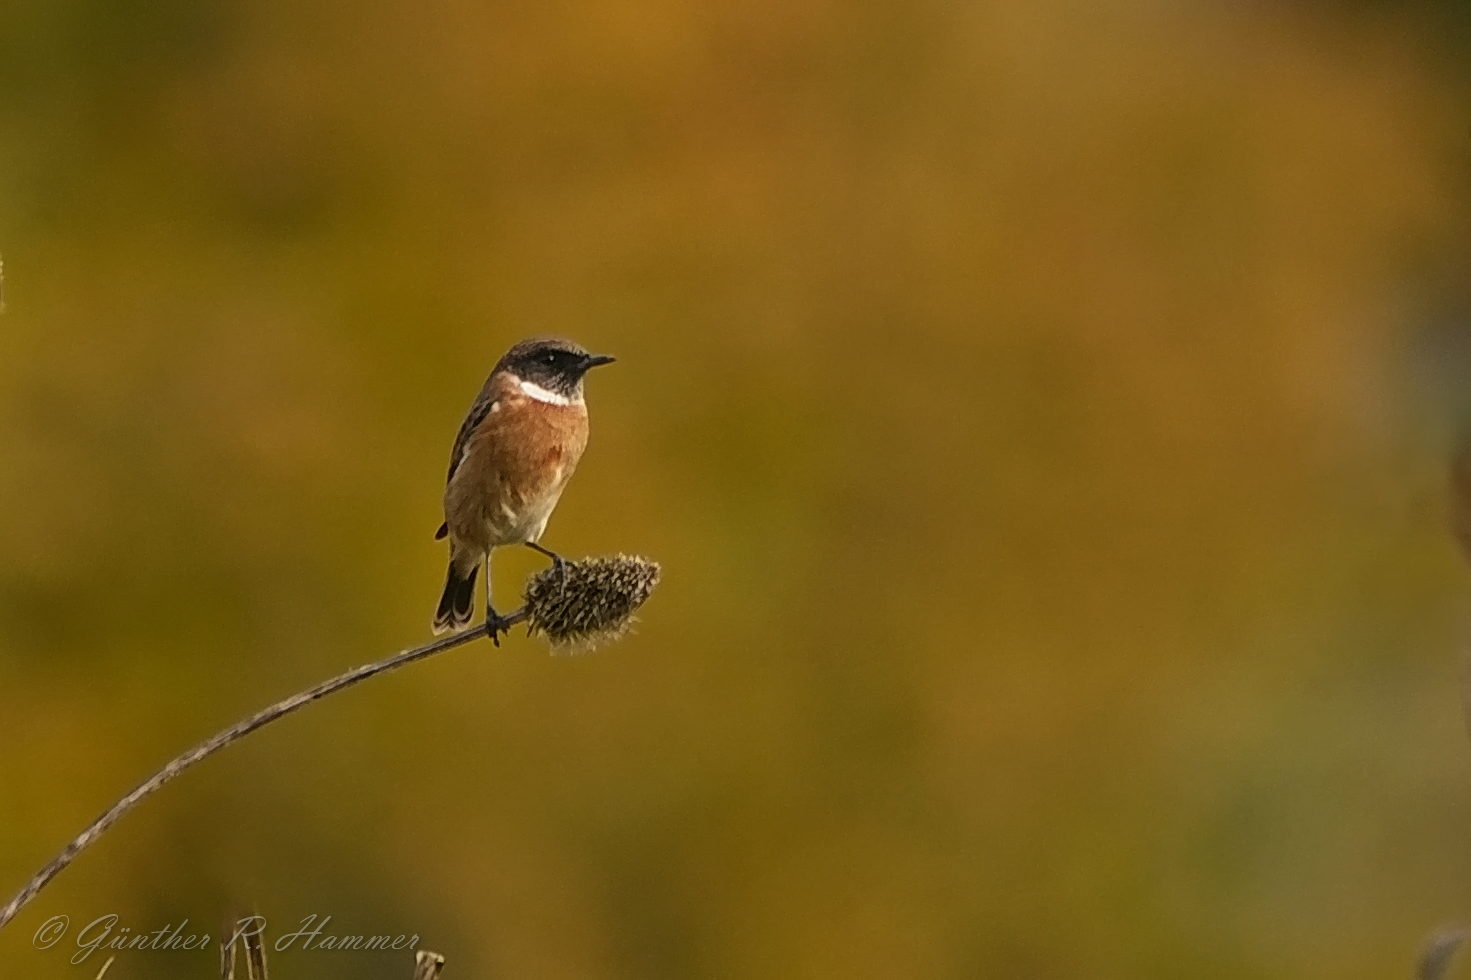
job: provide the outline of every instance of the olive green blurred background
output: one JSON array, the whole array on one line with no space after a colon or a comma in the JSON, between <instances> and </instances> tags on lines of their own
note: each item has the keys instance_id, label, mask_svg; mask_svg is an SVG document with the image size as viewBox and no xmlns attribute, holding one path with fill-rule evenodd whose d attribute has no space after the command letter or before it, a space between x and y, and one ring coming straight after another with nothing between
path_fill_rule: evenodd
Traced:
<instances>
[{"instance_id":1,"label":"olive green blurred background","mask_svg":"<svg viewBox=\"0 0 1471 980\"><path fill-rule=\"evenodd\" d=\"M1471 368L1465 271L1471 167L1464 14L1431 5L1021 2L392 2L12 0L0 25L0 502L0 889L6 896L100 810L178 750L282 695L424 639L444 572L438 495L454 430L494 359L520 336L563 333L621 360L589 380L592 444L545 540L570 555L634 550L662 560L666 577L633 637L585 658L550 658L538 643L476 644L321 703L207 762L129 816L0 934L0 975L95 977L30 938L50 915L216 932L228 911L255 908L282 929L316 913L340 933L413 933L449 958L448 977L1381 977L1409 974L1418 945L1438 926L1471 918L1471 774L1457 695L1468 577L1445 530L1443 463ZM280 979L406 978L402 954L292 952L272 959ZM128 953L109 979L214 977L214 953ZM542 560L528 552L500 560L494 581L506 597Z\"/></svg>"}]
</instances>

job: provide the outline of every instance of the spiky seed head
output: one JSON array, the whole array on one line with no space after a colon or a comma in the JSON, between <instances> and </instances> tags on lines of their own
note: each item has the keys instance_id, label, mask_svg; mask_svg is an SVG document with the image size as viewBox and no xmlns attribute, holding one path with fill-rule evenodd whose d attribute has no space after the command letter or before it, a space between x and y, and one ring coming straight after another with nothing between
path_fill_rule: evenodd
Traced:
<instances>
[{"instance_id":1,"label":"spiky seed head","mask_svg":"<svg viewBox=\"0 0 1471 980\"><path fill-rule=\"evenodd\" d=\"M657 563L638 556L617 555L583 559L548 568L529 579L524 596L529 635L544 635L555 652L572 652L616 640L627 632L639 607L648 599L659 582L661 570Z\"/></svg>"}]
</instances>

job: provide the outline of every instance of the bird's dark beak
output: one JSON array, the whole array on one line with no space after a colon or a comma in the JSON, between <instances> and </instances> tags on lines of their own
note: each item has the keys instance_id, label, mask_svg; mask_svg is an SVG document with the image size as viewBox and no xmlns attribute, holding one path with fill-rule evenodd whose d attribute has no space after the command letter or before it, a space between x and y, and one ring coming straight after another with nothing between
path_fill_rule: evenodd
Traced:
<instances>
[{"instance_id":1,"label":"bird's dark beak","mask_svg":"<svg viewBox=\"0 0 1471 980\"><path fill-rule=\"evenodd\" d=\"M588 355L585 359L585 370L594 367L612 363L617 359L615 357L606 355Z\"/></svg>"}]
</instances>

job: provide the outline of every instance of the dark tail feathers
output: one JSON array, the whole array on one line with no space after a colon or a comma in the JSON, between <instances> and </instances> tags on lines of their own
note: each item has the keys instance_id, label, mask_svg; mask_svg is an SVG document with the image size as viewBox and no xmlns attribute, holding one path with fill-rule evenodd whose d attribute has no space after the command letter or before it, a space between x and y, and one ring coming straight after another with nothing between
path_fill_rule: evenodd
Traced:
<instances>
[{"instance_id":1,"label":"dark tail feathers","mask_svg":"<svg viewBox=\"0 0 1471 980\"><path fill-rule=\"evenodd\" d=\"M433 623L433 632L437 634L469 625L474 604L474 588L479 566L473 566L466 575L461 575L452 561L449 566L446 583Z\"/></svg>"}]
</instances>

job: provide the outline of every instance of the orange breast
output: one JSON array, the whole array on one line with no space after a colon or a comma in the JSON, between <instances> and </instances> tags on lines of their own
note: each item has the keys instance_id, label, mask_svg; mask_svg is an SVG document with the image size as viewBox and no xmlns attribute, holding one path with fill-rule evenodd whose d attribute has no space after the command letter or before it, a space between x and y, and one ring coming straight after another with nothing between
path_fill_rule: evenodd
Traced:
<instances>
[{"instance_id":1,"label":"orange breast","mask_svg":"<svg viewBox=\"0 0 1471 980\"><path fill-rule=\"evenodd\" d=\"M446 516L452 537L478 549L521 540L544 524L585 449L588 431L585 405L554 405L529 398L516 389L501 394L496 406L467 441L464 459L445 491Z\"/></svg>"},{"instance_id":2,"label":"orange breast","mask_svg":"<svg viewBox=\"0 0 1471 980\"><path fill-rule=\"evenodd\" d=\"M490 416L472 441L472 455L483 451L503 488L520 498L530 500L559 490L575 468L585 448L588 430L586 408L580 405L558 406L517 395L501 400L499 409Z\"/></svg>"}]
</instances>

